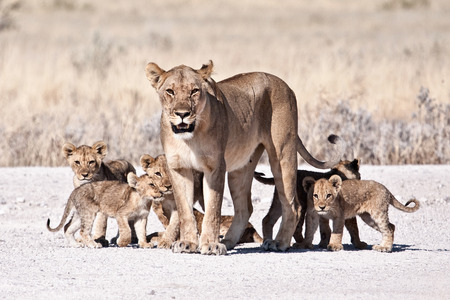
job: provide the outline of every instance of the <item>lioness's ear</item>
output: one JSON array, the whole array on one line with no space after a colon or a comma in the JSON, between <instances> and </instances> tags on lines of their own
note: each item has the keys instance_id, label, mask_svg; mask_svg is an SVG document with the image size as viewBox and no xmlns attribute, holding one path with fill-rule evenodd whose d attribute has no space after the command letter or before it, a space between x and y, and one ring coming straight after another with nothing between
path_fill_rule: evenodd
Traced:
<instances>
[{"instance_id":1,"label":"lioness's ear","mask_svg":"<svg viewBox=\"0 0 450 300\"><path fill-rule=\"evenodd\" d=\"M157 65L157 64L151 62L147 64L145 72L146 72L147 79L149 80L152 86L156 89L161 75L165 73L166 72Z\"/></svg>"},{"instance_id":2,"label":"lioness's ear","mask_svg":"<svg viewBox=\"0 0 450 300\"><path fill-rule=\"evenodd\" d=\"M76 149L76 147L72 144L68 142L66 142L62 147L62 151L64 155L66 158L67 159L71 156Z\"/></svg>"},{"instance_id":3,"label":"lioness's ear","mask_svg":"<svg viewBox=\"0 0 450 300\"><path fill-rule=\"evenodd\" d=\"M147 154L145 154L140 157L140 163L142 167L144 170L150 167L151 164L155 162L155 158Z\"/></svg>"},{"instance_id":4,"label":"lioness's ear","mask_svg":"<svg viewBox=\"0 0 450 300\"><path fill-rule=\"evenodd\" d=\"M302 182L303 188L306 193L308 193L310 189L315 183L315 182L314 178L307 176L309 177L305 177Z\"/></svg>"},{"instance_id":5,"label":"lioness's ear","mask_svg":"<svg viewBox=\"0 0 450 300\"><path fill-rule=\"evenodd\" d=\"M136 188L138 180L138 176L135 174L131 172L127 175L127 181L130 187L135 188Z\"/></svg>"},{"instance_id":6,"label":"lioness's ear","mask_svg":"<svg viewBox=\"0 0 450 300\"><path fill-rule=\"evenodd\" d=\"M338 193L341 188L342 182L342 181L341 177L338 175L334 175L330 177L329 181L333 186L336 190Z\"/></svg>"},{"instance_id":7,"label":"lioness's ear","mask_svg":"<svg viewBox=\"0 0 450 300\"><path fill-rule=\"evenodd\" d=\"M201 68L198 70L197 71L202 77L205 81L209 79L211 76L213 69L213 64L212 60L208 60L210 61L206 64L203 64Z\"/></svg>"},{"instance_id":8,"label":"lioness's ear","mask_svg":"<svg viewBox=\"0 0 450 300\"><path fill-rule=\"evenodd\" d=\"M94 144L92 147L93 151L94 149L100 156L102 160L107 154L107 146L105 142L103 141L99 141L95 143Z\"/></svg>"}]
</instances>

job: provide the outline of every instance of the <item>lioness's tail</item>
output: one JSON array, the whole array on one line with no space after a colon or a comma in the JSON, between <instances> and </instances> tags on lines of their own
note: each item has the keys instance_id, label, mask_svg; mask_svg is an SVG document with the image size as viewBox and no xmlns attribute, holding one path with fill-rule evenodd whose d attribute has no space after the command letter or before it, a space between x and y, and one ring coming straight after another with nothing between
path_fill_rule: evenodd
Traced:
<instances>
[{"instance_id":1,"label":"lioness's tail","mask_svg":"<svg viewBox=\"0 0 450 300\"><path fill-rule=\"evenodd\" d=\"M406 202L405 206L401 203L391 194L390 200L390 204L394 206L396 208L402 211L410 213L417 211L419 209L420 205L419 201L415 199L412 199ZM415 205L412 207L407 207L410 203L414 203Z\"/></svg>"},{"instance_id":2,"label":"lioness's tail","mask_svg":"<svg viewBox=\"0 0 450 300\"><path fill-rule=\"evenodd\" d=\"M302 157L308 163L314 167L321 169L328 169L333 167L339 163L344 153L345 149L345 142L338 136L333 134L328 137L328 141L333 145L335 149L332 154L332 156L329 161L322 162L313 157L308 151L303 144L298 135L297 137L297 151Z\"/></svg>"},{"instance_id":3,"label":"lioness's tail","mask_svg":"<svg viewBox=\"0 0 450 300\"><path fill-rule=\"evenodd\" d=\"M72 193L68 200L61 220L59 224L56 228L51 228L50 225L50 219L47 220L47 229L51 232L56 232L60 230L64 225L66 221L66 220L70 213L73 206L72 197L73 191Z\"/></svg>"},{"instance_id":4,"label":"lioness's tail","mask_svg":"<svg viewBox=\"0 0 450 300\"><path fill-rule=\"evenodd\" d=\"M273 177L271 178L266 178L264 173L254 172L254 178L261 183L268 185L275 185L275 182Z\"/></svg>"}]
</instances>

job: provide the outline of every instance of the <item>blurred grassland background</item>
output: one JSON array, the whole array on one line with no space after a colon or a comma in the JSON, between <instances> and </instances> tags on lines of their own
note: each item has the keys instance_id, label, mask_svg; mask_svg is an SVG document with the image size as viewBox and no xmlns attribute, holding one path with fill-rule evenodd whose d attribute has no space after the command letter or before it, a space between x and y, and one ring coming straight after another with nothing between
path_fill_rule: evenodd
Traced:
<instances>
[{"instance_id":1,"label":"blurred grassland background","mask_svg":"<svg viewBox=\"0 0 450 300\"><path fill-rule=\"evenodd\" d=\"M190 1L106 0L0 0L0 166L60 166L67 165L61 153L61 145L67 140L76 145L90 144L102 139L109 143L108 159L125 158L138 166L140 154L162 154L159 138L159 122L160 106L156 93L147 81L144 71L146 64L152 61L167 69L183 64L197 68L210 59L215 62L214 79L218 81L242 72L262 71L274 74L285 80L296 93L299 111L299 134L312 155L325 159L329 150L325 137L332 133L340 135L347 143L346 158L360 157L365 164L450 164L450 0L382 0L364 1L354 0L282 1L270 0Z\"/></svg>"}]
</instances>

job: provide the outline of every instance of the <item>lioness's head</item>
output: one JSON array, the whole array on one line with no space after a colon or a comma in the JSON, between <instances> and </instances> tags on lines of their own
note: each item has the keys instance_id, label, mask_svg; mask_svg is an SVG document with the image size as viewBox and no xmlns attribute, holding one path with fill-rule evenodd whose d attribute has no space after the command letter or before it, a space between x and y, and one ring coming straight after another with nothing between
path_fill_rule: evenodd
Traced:
<instances>
[{"instance_id":1,"label":"lioness's head","mask_svg":"<svg viewBox=\"0 0 450 300\"><path fill-rule=\"evenodd\" d=\"M359 172L360 163L359 159L354 159L353 161L345 160L340 161L337 165L332 168L336 170L340 173L339 175L344 179L356 179L360 180L361 176Z\"/></svg>"},{"instance_id":2,"label":"lioness's head","mask_svg":"<svg viewBox=\"0 0 450 300\"><path fill-rule=\"evenodd\" d=\"M314 204L314 208L316 212L320 215L324 215L329 213L333 209L334 205L333 205L342 186L342 181L341 177L337 175L333 175L328 180L323 178L316 181L311 177L307 177L303 179L303 186L304 190L308 193L308 197L312 197Z\"/></svg>"},{"instance_id":3,"label":"lioness's head","mask_svg":"<svg viewBox=\"0 0 450 300\"><path fill-rule=\"evenodd\" d=\"M160 155L155 158L147 154L141 155L140 162L142 167L145 172L154 180L155 184L159 187L160 191L166 194L172 193L172 186L171 181L169 177L166 159L165 155Z\"/></svg>"},{"instance_id":4,"label":"lioness's head","mask_svg":"<svg viewBox=\"0 0 450 300\"><path fill-rule=\"evenodd\" d=\"M103 160L107 153L107 147L106 143L102 141L97 141L92 147L84 145L77 147L70 143L65 143L62 147L62 151L78 180L82 182L87 182L91 181L93 176L98 172L101 166Z\"/></svg>"},{"instance_id":5,"label":"lioness's head","mask_svg":"<svg viewBox=\"0 0 450 300\"><path fill-rule=\"evenodd\" d=\"M159 201L163 200L163 195L157 186L154 182L152 178L145 174L139 177L135 174L130 172L127 176L127 181L130 187L134 188L143 199L145 198L150 199L155 201Z\"/></svg>"},{"instance_id":6,"label":"lioness's head","mask_svg":"<svg viewBox=\"0 0 450 300\"><path fill-rule=\"evenodd\" d=\"M171 128L176 137L183 139L189 139L193 137L195 133L196 126L198 126L198 117L204 109L207 98L206 86L212 72L213 66L212 60L209 63L204 65L198 70L182 65L174 68L166 72L154 63L149 63L146 68L146 76L158 93L161 101L163 112L168 118L170 122Z\"/></svg>"}]
</instances>

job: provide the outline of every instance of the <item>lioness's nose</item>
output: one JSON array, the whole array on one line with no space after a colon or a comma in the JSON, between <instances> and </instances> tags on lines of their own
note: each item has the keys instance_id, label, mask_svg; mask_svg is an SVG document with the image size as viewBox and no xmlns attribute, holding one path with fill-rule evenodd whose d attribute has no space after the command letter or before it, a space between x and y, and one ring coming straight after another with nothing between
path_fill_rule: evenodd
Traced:
<instances>
[{"instance_id":1,"label":"lioness's nose","mask_svg":"<svg viewBox=\"0 0 450 300\"><path fill-rule=\"evenodd\" d=\"M182 119L183 119L191 114L190 113L189 111L178 111L174 113L178 116Z\"/></svg>"},{"instance_id":2,"label":"lioness's nose","mask_svg":"<svg viewBox=\"0 0 450 300\"><path fill-rule=\"evenodd\" d=\"M324 210L326 206L320 206L318 207L322 210Z\"/></svg>"}]
</instances>

